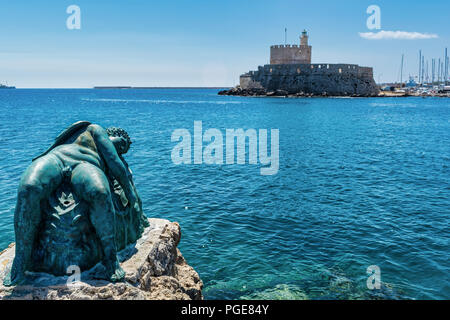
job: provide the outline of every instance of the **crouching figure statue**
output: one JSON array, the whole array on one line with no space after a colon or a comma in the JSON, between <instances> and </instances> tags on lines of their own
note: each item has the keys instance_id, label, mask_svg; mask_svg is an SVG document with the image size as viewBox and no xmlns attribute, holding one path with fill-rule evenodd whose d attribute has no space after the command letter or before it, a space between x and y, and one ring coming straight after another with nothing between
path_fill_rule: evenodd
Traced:
<instances>
[{"instance_id":1,"label":"crouching figure statue","mask_svg":"<svg viewBox=\"0 0 450 320\"><path fill-rule=\"evenodd\" d=\"M123 156L130 149L131 141L127 133L122 129L113 127L105 130L100 126L83 120L70 126L57 137L54 144L42 155L34 159L22 177L19 186L14 219L16 246L15 257L9 274L4 281L4 286L18 285L26 282L26 272L44 272L59 276L66 275L68 266L77 265L83 271L91 268L101 261L104 274L100 277L113 282L124 280L125 274L119 264L117 252L140 238L148 222L142 211L142 204L133 182L131 171Z\"/></svg>"}]
</instances>

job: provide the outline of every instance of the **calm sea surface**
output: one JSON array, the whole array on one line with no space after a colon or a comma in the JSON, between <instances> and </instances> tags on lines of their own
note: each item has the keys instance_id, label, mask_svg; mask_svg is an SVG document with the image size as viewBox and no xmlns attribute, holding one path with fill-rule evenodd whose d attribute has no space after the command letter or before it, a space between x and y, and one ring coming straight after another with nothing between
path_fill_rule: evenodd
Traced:
<instances>
[{"instance_id":1,"label":"calm sea surface","mask_svg":"<svg viewBox=\"0 0 450 320\"><path fill-rule=\"evenodd\" d=\"M187 261L198 271L205 285L204 294L207 299L234 299L245 298L278 299L405 298L450 299L450 100L437 98L295 99L227 97L217 96L217 90L0 90L0 251L14 241L13 214L19 178L32 159L47 148L64 128L77 120L87 120L105 126L121 126L129 132L135 143L127 156L147 215L177 221L181 224L183 233L180 248ZM178 128L186 128L193 134L194 120L203 120L203 129L218 128L224 133L227 128L280 129L280 170L276 176L261 176L259 165L173 165L171 159L171 132ZM378 265L381 271L382 289L367 290L367 269L371 265Z\"/></svg>"}]
</instances>

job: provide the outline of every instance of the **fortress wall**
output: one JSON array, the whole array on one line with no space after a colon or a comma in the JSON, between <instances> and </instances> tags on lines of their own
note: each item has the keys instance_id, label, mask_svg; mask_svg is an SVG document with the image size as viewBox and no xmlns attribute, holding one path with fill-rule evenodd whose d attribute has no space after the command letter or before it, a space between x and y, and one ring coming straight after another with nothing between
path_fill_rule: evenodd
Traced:
<instances>
[{"instance_id":1,"label":"fortress wall","mask_svg":"<svg viewBox=\"0 0 450 320\"><path fill-rule=\"evenodd\" d=\"M274 65L270 64L262 67L259 67L257 72L261 72L274 75L279 74L285 75L288 74L321 74L325 75L330 74L339 74L348 75L359 76L360 72L360 67L356 65L350 64L306 64ZM370 68L364 68L367 69L372 69Z\"/></svg>"},{"instance_id":2,"label":"fortress wall","mask_svg":"<svg viewBox=\"0 0 450 320\"><path fill-rule=\"evenodd\" d=\"M274 91L278 89L286 90L290 93L296 93L300 92L318 94L325 92L330 95L347 95L351 94L370 95L378 93L378 89L372 75L373 73L372 68L362 67L352 64L294 64L274 65L269 65L259 66L258 70L241 76L241 88L263 88L270 91Z\"/></svg>"},{"instance_id":3,"label":"fortress wall","mask_svg":"<svg viewBox=\"0 0 450 320\"><path fill-rule=\"evenodd\" d=\"M276 46L271 46L270 51L270 64L309 64L311 61L311 46L286 45L274 45Z\"/></svg>"},{"instance_id":4,"label":"fortress wall","mask_svg":"<svg viewBox=\"0 0 450 320\"><path fill-rule=\"evenodd\" d=\"M373 78L373 69L369 67L359 67L358 75L361 77L369 78Z\"/></svg>"},{"instance_id":5,"label":"fortress wall","mask_svg":"<svg viewBox=\"0 0 450 320\"><path fill-rule=\"evenodd\" d=\"M253 77L254 73L246 73L248 74L241 75L240 78L240 86L243 88L256 88L261 89L263 88L260 82L254 81L252 75Z\"/></svg>"}]
</instances>

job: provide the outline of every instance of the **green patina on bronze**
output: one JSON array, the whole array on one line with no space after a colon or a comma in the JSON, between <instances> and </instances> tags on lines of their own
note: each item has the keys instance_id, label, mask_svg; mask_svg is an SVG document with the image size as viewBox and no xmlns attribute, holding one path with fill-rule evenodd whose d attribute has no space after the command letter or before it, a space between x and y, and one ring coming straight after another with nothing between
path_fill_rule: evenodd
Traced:
<instances>
[{"instance_id":1,"label":"green patina on bronze","mask_svg":"<svg viewBox=\"0 0 450 320\"><path fill-rule=\"evenodd\" d=\"M141 200L134 185L131 172L123 156L130 148L131 140L126 132L119 128L104 129L100 126L82 120L72 125L57 137L54 144L42 155L34 159L20 180L14 220L15 225L16 253L10 274L6 277L4 284L9 286L23 283L26 278L26 271L45 272L58 276L65 275L69 266L76 265L82 270L88 270L101 261L105 268L103 278L114 282L123 280L125 275L118 262L117 252L140 238L148 222L143 213Z\"/></svg>"}]
</instances>

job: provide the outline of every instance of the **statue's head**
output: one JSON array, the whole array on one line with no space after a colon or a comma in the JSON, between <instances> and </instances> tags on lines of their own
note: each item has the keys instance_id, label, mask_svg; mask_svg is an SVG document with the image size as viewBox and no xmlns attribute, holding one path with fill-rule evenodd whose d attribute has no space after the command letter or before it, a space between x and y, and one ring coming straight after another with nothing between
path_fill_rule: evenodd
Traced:
<instances>
[{"instance_id":1,"label":"statue's head","mask_svg":"<svg viewBox=\"0 0 450 320\"><path fill-rule=\"evenodd\" d=\"M106 131L109 136L110 139L113 143L118 153L119 154L123 154L127 153L132 143L132 142L128 134L124 129L116 127L111 127L106 130Z\"/></svg>"}]
</instances>

